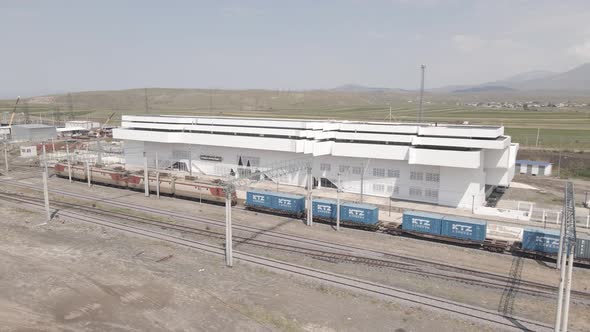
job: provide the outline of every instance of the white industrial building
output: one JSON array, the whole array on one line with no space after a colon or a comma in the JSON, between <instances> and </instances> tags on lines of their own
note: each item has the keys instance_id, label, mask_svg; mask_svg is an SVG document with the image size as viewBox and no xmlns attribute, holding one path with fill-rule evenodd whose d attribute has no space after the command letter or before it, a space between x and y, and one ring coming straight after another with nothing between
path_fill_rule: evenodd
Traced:
<instances>
[{"instance_id":1,"label":"white industrial building","mask_svg":"<svg viewBox=\"0 0 590 332\"><path fill-rule=\"evenodd\" d=\"M504 128L499 126L448 125L374 122L303 120L215 117L157 116L122 116L122 127L114 130L113 137L124 141L124 150L127 167L143 167L144 154L152 167L157 154L160 168L176 161L190 162L194 175L204 174L224 177L241 176L239 170L245 167L253 171L270 168L304 158L311 160L314 183L320 187L333 187L337 182L338 173L342 174L341 189L348 192L360 192L362 186L364 194L457 207L470 207L484 204L486 196L495 186L508 186L514 176L518 144L511 143L511 138L504 135ZM302 170L273 180L285 184L304 186L306 182L306 171Z\"/></svg>"}]
</instances>

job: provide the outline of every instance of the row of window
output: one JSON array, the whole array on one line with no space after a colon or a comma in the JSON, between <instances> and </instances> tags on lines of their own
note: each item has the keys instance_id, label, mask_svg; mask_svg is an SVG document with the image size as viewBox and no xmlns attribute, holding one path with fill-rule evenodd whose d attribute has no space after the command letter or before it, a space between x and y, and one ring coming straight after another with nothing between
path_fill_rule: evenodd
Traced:
<instances>
[{"instance_id":1,"label":"row of window","mask_svg":"<svg viewBox=\"0 0 590 332\"><path fill-rule=\"evenodd\" d=\"M433 182L437 183L440 182L440 175L437 173L426 173L425 177L423 172L411 171L410 174L410 180L419 181L424 181L424 179L428 182Z\"/></svg>"},{"instance_id":2,"label":"row of window","mask_svg":"<svg viewBox=\"0 0 590 332\"><path fill-rule=\"evenodd\" d=\"M439 192L438 189L432 189L428 188L424 190L422 188L414 187L409 187L409 196L417 198L421 197L425 197L425 198L434 200L438 200L438 196ZM388 184L386 192L395 194L399 194L399 186L389 185ZM373 192L385 192L385 184L373 184Z\"/></svg>"}]
</instances>

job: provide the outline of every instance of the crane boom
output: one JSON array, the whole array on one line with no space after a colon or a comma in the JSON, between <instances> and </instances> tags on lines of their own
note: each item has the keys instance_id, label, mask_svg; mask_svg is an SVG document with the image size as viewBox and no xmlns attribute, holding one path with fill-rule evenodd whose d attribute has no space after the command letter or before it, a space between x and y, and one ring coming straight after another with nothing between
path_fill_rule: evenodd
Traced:
<instances>
[{"instance_id":1,"label":"crane boom","mask_svg":"<svg viewBox=\"0 0 590 332\"><path fill-rule=\"evenodd\" d=\"M10 128L12 124L16 113L16 109L18 104L20 100L20 95L17 99L12 112L11 115L8 125Z\"/></svg>"}]
</instances>

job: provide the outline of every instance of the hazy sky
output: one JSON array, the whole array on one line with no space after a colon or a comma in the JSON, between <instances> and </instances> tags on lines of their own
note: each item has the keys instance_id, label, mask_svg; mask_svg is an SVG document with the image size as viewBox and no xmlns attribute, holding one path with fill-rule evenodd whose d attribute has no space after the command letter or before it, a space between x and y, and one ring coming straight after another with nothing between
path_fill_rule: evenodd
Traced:
<instances>
[{"instance_id":1,"label":"hazy sky","mask_svg":"<svg viewBox=\"0 0 590 332\"><path fill-rule=\"evenodd\" d=\"M0 1L0 40L2 44L0 56L0 97L7 97L69 91L147 87L307 89L329 88L348 83L388 87L417 88L419 84L419 64L427 64L426 87L485 82L532 70L563 71L590 60L590 1L495 0L485 1L436 0L342 1L163 1L58 1Z\"/></svg>"}]
</instances>

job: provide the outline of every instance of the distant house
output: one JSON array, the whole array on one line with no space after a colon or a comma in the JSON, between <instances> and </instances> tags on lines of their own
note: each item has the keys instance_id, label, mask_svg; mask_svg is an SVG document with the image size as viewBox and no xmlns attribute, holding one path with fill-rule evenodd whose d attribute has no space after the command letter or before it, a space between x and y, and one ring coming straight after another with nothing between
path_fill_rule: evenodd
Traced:
<instances>
[{"instance_id":1,"label":"distant house","mask_svg":"<svg viewBox=\"0 0 590 332\"><path fill-rule=\"evenodd\" d=\"M515 165L516 169L520 174L524 174L538 176L551 176L552 172L552 164L548 162L537 161L525 160L516 160Z\"/></svg>"}]
</instances>

